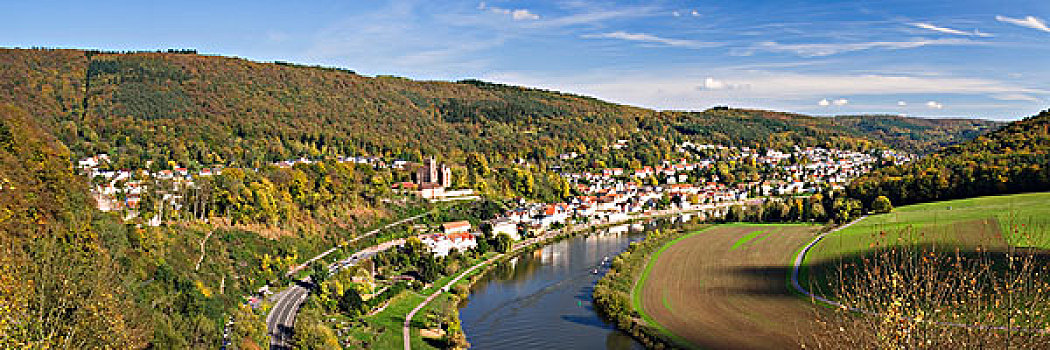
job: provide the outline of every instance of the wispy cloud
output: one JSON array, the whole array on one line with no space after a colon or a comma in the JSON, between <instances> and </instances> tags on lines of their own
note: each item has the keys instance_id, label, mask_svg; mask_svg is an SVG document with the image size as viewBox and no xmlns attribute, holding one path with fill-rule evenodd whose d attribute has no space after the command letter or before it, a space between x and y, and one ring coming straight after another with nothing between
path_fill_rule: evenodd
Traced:
<instances>
[{"instance_id":1,"label":"wispy cloud","mask_svg":"<svg viewBox=\"0 0 1050 350\"><path fill-rule=\"evenodd\" d=\"M926 23L916 22L918 23L909 23L909 25L920 28L942 33L949 34L966 36L983 37L991 37L994 35L987 33L983 33L976 29L972 32L968 32L960 30L944 27L937 26L932 24Z\"/></svg>"},{"instance_id":2,"label":"wispy cloud","mask_svg":"<svg viewBox=\"0 0 1050 350\"><path fill-rule=\"evenodd\" d=\"M660 8L651 6L640 6L638 7L624 7L611 9L589 8L585 8L585 11L569 15L554 18L550 17L540 21L535 21L534 26L541 27L564 27L586 25L599 25L607 21L617 19L647 17L656 15L662 11Z\"/></svg>"},{"instance_id":3,"label":"wispy cloud","mask_svg":"<svg viewBox=\"0 0 1050 350\"><path fill-rule=\"evenodd\" d=\"M426 25L424 20L437 21L432 10L419 4L398 2L372 11L357 13L330 24L315 33L307 48L302 54L307 60L324 64L334 64L352 68L364 74L391 74L412 75L419 78L437 78L452 79L462 76L462 72L482 69L491 63L491 59L477 53L500 46L507 40L502 33L495 31L465 31L452 25Z\"/></svg>"},{"instance_id":4,"label":"wispy cloud","mask_svg":"<svg viewBox=\"0 0 1050 350\"><path fill-rule=\"evenodd\" d=\"M488 6L485 2L480 2L477 7L477 9L491 12L492 13L511 16L512 19L517 21L526 20L537 20L541 17L527 9L509 9L492 6Z\"/></svg>"},{"instance_id":5,"label":"wispy cloud","mask_svg":"<svg viewBox=\"0 0 1050 350\"><path fill-rule=\"evenodd\" d=\"M772 41L762 42L749 48L733 50L733 54L748 56L757 51L782 52L792 53L806 57L817 57L828 56L842 53L875 49L889 49L893 50L915 48L927 46L962 45L979 45L984 43L967 39L954 39L917 39L909 41L879 41L852 43L826 43L804 44L788 44Z\"/></svg>"},{"instance_id":6,"label":"wispy cloud","mask_svg":"<svg viewBox=\"0 0 1050 350\"><path fill-rule=\"evenodd\" d=\"M926 103L926 107L933 109L943 109L944 107L945 106L941 103L934 101L929 101Z\"/></svg>"},{"instance_id":7,"label":"wispy cloud","mask_svg":"<svg viewBox=\"0 0 1050 350\"><path fill-rule=\"evenodd\" d=\"M1032 16L1028 16L1024 18L1014 18L1003 16L997 15L995 20L1002 22L1030 28L1040 30L1046 32L1050 32L1050 28L1042 19Z\"/></svg>"},{"instance_id":8,"label":"wispy cloud","mask_svg":"<svg viewBox=\"0 0 1050 350\"><path fill-rule=\"evenodd\" d=\"M820 101L816 106L853 106L852 101L842 98L828 98L822 96L944 95L971 96L980 95L988 99L1007 101L1045 98L1050 96L1050 91L1019 86L1012 82L977 78L921 76L823 74L747 70L745 71L718 71L719 75L727 78L709 81L704 72L676 71L651 72L647 74L615 73L604 71L558 78L530 76L526 74L504 73L485 76L490 80L508 83L557 89L590 95L617 102L660 108L696 109L719 104L748 105L770 108L777 106L792 105L800 101ZM725 88L732 86L745 86L740 89ZM812 102L806 102L805 105L814 106ZM898 103L902 108L908 103Z\"/></svg>"},{"instance_id":9,"label":"wispy cloud","mask_svg":"<svg viewBox=\"0 0 1050 350\"><path fill-rule=\"evenodd\" d=\"M645 33L632 33L620 31L606 33L581 35L582 38L593 39L614 39L630 41L665 45L665 46L689 48L704 48L720 46L723 44L691 40L667 38Z\"/></svg>"}]
</instances>

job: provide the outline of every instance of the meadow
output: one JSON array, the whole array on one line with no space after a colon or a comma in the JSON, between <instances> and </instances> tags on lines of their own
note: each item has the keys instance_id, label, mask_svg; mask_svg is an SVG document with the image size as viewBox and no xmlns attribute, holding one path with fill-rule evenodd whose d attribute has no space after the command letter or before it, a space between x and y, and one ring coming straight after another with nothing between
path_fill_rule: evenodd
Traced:
<instances>
[{"instance_id":1,"label":"meadow","mask_svg":"<svg viewBox=\"0 0 1050 350\"><path fill-rule=\"evenodd\" d=\"M1018 247L1050 248L1050 216L1050 192L998 196L990 196L903 206L890 213L871 216L847 228L827 236L808 253L805 260L807 265L851 255L861 254L874 248L898 245L933 245L949 248L953 247L966 248L982 247L987 248L1000 248L1007 245Z\"/></svg>"}]
</instances>

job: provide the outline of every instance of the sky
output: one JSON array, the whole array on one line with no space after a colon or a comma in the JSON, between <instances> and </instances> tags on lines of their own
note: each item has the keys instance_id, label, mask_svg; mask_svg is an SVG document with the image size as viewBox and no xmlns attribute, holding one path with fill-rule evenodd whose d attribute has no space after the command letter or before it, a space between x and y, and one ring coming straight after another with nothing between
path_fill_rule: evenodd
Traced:
<instances>
[{"instance_id":1,"label":"sky","mask_svg":"<svg viewBox=\"0 0 1050 350\"><path fill-rule=\"evenodd\" d=\"M197 49L200 53L241 57L258 61L282 61L347 68L364 75L394 75L426 80L457 80L469 78L563 91L654 109L701 110L720 105L788 111L819 115L880 113L928 117L967 117L1006 120L1020 119L1050 107L1050 1L770 1L748 0L708 1L382 1L277 1L229 2L220 0L167 2L137 1L37 1L7 1L0 13L0 46L82 48L117 50Z\"/></svg>"}]
</instances>

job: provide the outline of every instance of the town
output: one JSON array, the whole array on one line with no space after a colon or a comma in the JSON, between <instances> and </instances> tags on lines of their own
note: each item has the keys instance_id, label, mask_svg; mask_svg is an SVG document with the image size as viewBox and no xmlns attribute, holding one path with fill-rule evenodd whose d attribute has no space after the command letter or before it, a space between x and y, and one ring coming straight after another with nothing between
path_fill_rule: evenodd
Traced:
<instances>
[{"instance_id":1,"label":"town","mask_svg":"<svg viewBox=\"0 0 1050 350\"><path fill-rule=\"evenodd\" d=\"M488 223L494 234L506 233L516 240L563 225L596 222L620 222L639 215L651 215L656 211L701 211L733 205L762 203L763 198L786 196L804 196L828 189L840 189L852 179L870 171L879 164L902 164L913 159L914 155L885 150L862 152L814 147L796 147L788 152L770 149L763 152L750 148L685 142L675 147L681 157L634 169L601 168L559 173L576 191L567 201L556 203L536 203L519 199L516 206ZM100 210L124 212L125 221L135 218L145 190L150 186L171 186L158 192L162 197L158 207L178 211L184 207L179 189L194 189L196 179L222 175L224 167L216 166L192 171L180 166L154 172L142 169L109 169L109 155L101 154L78 161L77 169L93 181L92 193ZM414 195L432 202L479 199L474 189L452 189L452 166L429 157L421 163L370 156L337 157L338 162L408 172L413 181L393 184L392 190ZM450 250L466 251L477 245L478 228L463 222L452 222L423 233L419 237L438 256L447 255ZM758 178L729 180L725 174L726 164L748 164L756 170ZM287 168L318 161L302 158L272 163L274 167ZM619 150L629 147L629 140L619 140L608 148ZM161 214L144 220L148 226L161 225ZM569 161L577 157L575 153L559 154L559 160ZM708 215L722 215L719 210Z\"/></svg>"}]
</instances>

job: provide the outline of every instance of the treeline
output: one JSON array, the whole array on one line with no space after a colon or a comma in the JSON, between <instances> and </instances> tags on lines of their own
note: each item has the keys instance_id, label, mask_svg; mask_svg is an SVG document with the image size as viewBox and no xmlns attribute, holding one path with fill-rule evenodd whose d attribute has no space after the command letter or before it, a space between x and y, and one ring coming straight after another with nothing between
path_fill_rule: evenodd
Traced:
<instances>
[{"instance_id":1,"label":"treeline","mask_svg":"<svg viewBox=\"0 0 1050 350\"><path fill-rule=\"evenodd\" d=\"M865 208L875 208L879 211L888 211L892 209L891 205L880 203L876 205L874 201L867 206L858 199L845 197L845 193L839 191L820 193L805 197L793 197L769 198L761 203L746 205L736 205L729 207L721 218L722 222L762 222L769 223L792 222L803 222L824 223L828 222L845 223L857 218L866 213Z\"/></svg>"},{"instance_id":2,"label":"treeline","mask_svg":"<svg viewBox=\"0 0 1050 350\"><path fill-rule=\"evenodd\" d=\"M886 196L893 204L898 205L990 195L1050 190L1050 132L1050 109L1037 115L1010 124L996 131L959 145L949 147L909 164L876 170L852 182L848 188L849 195L865 204L872 203L879 196Z\"/></svg>"}]
</instances>

